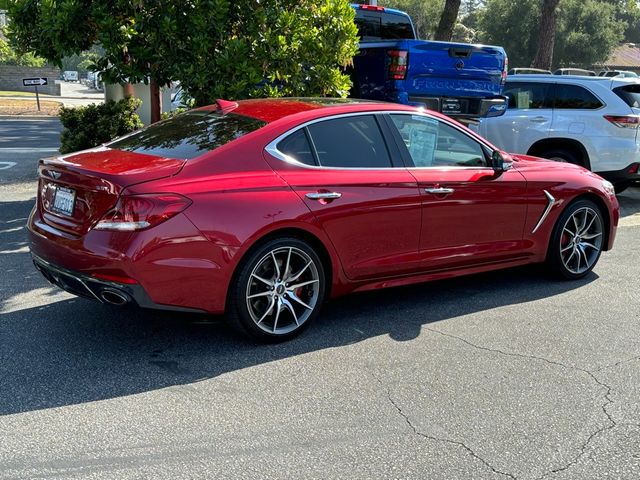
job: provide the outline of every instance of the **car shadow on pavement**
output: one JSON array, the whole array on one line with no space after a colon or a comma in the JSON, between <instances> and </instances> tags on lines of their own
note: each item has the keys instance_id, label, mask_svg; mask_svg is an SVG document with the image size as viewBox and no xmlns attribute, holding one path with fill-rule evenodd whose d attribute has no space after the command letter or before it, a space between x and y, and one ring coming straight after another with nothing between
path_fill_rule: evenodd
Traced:
<instances>
[{"instance_id":1,"label":"car shadow on pavement","mask_svg":"<svg viewBox=\"0 0 640 480\"><path fill-rule=\"evenodd\" d=\"M377 336L386 335L397 341L407 341L419 336L424 325L506 305L520 303L561 294L597 279L594 272L580 282L552 281L542 267L527 267L443 281L352 295L327 303L318 319L302 336L286 343L271 345L256 344L231 332L220 317L113 307L78 298L71 298L48 284L33 267L26 245L25 220L33 204L33 200L21 202L3 202L0 214L1 268L6 274L0 277L0 415L4 415L125 396L177 385L188 384L245 368L328 348L352 344Z\"/></svg>"}]
</instances>

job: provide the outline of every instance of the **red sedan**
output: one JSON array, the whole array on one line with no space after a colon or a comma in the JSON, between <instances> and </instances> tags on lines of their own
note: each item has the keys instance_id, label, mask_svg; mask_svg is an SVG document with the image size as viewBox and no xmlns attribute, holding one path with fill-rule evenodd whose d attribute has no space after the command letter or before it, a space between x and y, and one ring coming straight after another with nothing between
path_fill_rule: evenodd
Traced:
<instances>
[{"instance_id":1,"label":"red sedan","mask_svg":"<svg viewBox=\"0 0 640 480\"><path fill-rule=\"evenodd\" d=\"M275 99L227 102L196 109L91 150L40 161L37 203L28 221L34 264L49 281L70 292L111 304L225 314L231 324L249 335L268 340L289 338L301 332L316 317L324 299L352 292L395 286L545 261L561 276L574 280L591 272L602 251L612 248L620 212L611 183L581 167L519 155L508 155L454 121L436 113L402 105L334 99Z\"/></svg>"}]
</instances>

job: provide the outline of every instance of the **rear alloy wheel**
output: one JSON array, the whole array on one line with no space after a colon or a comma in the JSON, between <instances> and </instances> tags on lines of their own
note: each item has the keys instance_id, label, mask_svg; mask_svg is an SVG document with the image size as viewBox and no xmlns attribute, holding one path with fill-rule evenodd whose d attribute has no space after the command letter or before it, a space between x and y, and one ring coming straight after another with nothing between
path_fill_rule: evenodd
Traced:
<instances>
[{"instance_id":1,"label":"rear alloy wheel","mask_svg":"<svg viewBox=\"0 0 640 480\"><path fill-rule=\"evenodd\" d=\"M568 279L578 279L584 277L593 269L601 254L604 242L604 222L600 208L589 200L580 200L570 205L561 215L555 227L552 235L548 258L549 262L556 272Z\"/></svg>"},{"instance_id":2,"label":"rear alloy wheel","mask_svg":"<svg viewBox=\"0 0 640 480\"><path fill-rule=\"evenodd\" d=\"M253 252L243 264L235 280L230 293L228 318L232 326L257 339L268 341L279 341L291 338L302 332L317 315L324 297L325 287L325 279L323 266L318 256L310 246L296 238L284 238L270 241Z\"/></svg>"}]
</instances>

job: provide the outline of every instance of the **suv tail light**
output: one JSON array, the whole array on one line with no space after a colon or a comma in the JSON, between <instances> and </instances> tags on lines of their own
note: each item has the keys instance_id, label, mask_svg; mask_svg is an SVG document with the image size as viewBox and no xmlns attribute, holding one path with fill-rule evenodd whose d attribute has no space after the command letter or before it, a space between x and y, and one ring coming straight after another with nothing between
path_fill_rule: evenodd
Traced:
<instances>
[{"instance_id":1,"label":"suv tail light","mask_svg":"<svg viewBox=\"0 0 640 480\"><path fill-rule=\"evenodd\" d=\"M604 118L618 127L623 128L629 128L638 129L640 126L640 115L605 115Z\"/></svg>"},{"instance_id":2,"label":"suv tail light","mask_svg":"<svg viewBox=\"0 0 640 480\"><path fill-rule=\"evenodd\" d=\"M388 70L388 74L390 79L399 80L403 80L406 78L408 63L408 51L404 50L390 50L386 52L390 60Z\"/></svg>"},{"instance_id":3,"label":"suv tail light","mask_svg":"<svg viewBox=\"0 0 640 480\"><path fill-rule=\"evenodd\" d=\"M505 56L505 60L503 70L501 74L501 83L503 86L506 82L508 71L508 63L509 65L508 57Z\"/></svg>"},{"instance_id":4,"label":"suv tail light","mask_svg":"<svg viewBox=\"0 0 640 480\"><path fill-rule=\"evenodd\" d=\"M192 202L188 198L172 193L162 193L158 194L130 195L121 196L112 210L108 212L99 220L93 229L102 230L129 231L141 230L155 226L171 218L186 209Z\"/></svg>"}]
</instances>

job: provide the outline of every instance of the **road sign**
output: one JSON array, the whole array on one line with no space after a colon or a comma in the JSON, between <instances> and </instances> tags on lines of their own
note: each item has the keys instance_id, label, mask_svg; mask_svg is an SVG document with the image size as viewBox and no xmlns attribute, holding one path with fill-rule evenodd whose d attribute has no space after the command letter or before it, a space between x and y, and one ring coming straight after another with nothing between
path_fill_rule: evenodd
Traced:
<instances>
[{"instance_id":1,"label":"road sign","mask_svg":"<svg viewBox=\"0 0 640 480\"><path fill-rule=\"evenodd\" d=\"M46 78L41 77L39 78L26 78L22 80L23 82L23 86L39 86L48 85L48 79Z\"/></svg>"}]
</instances>

